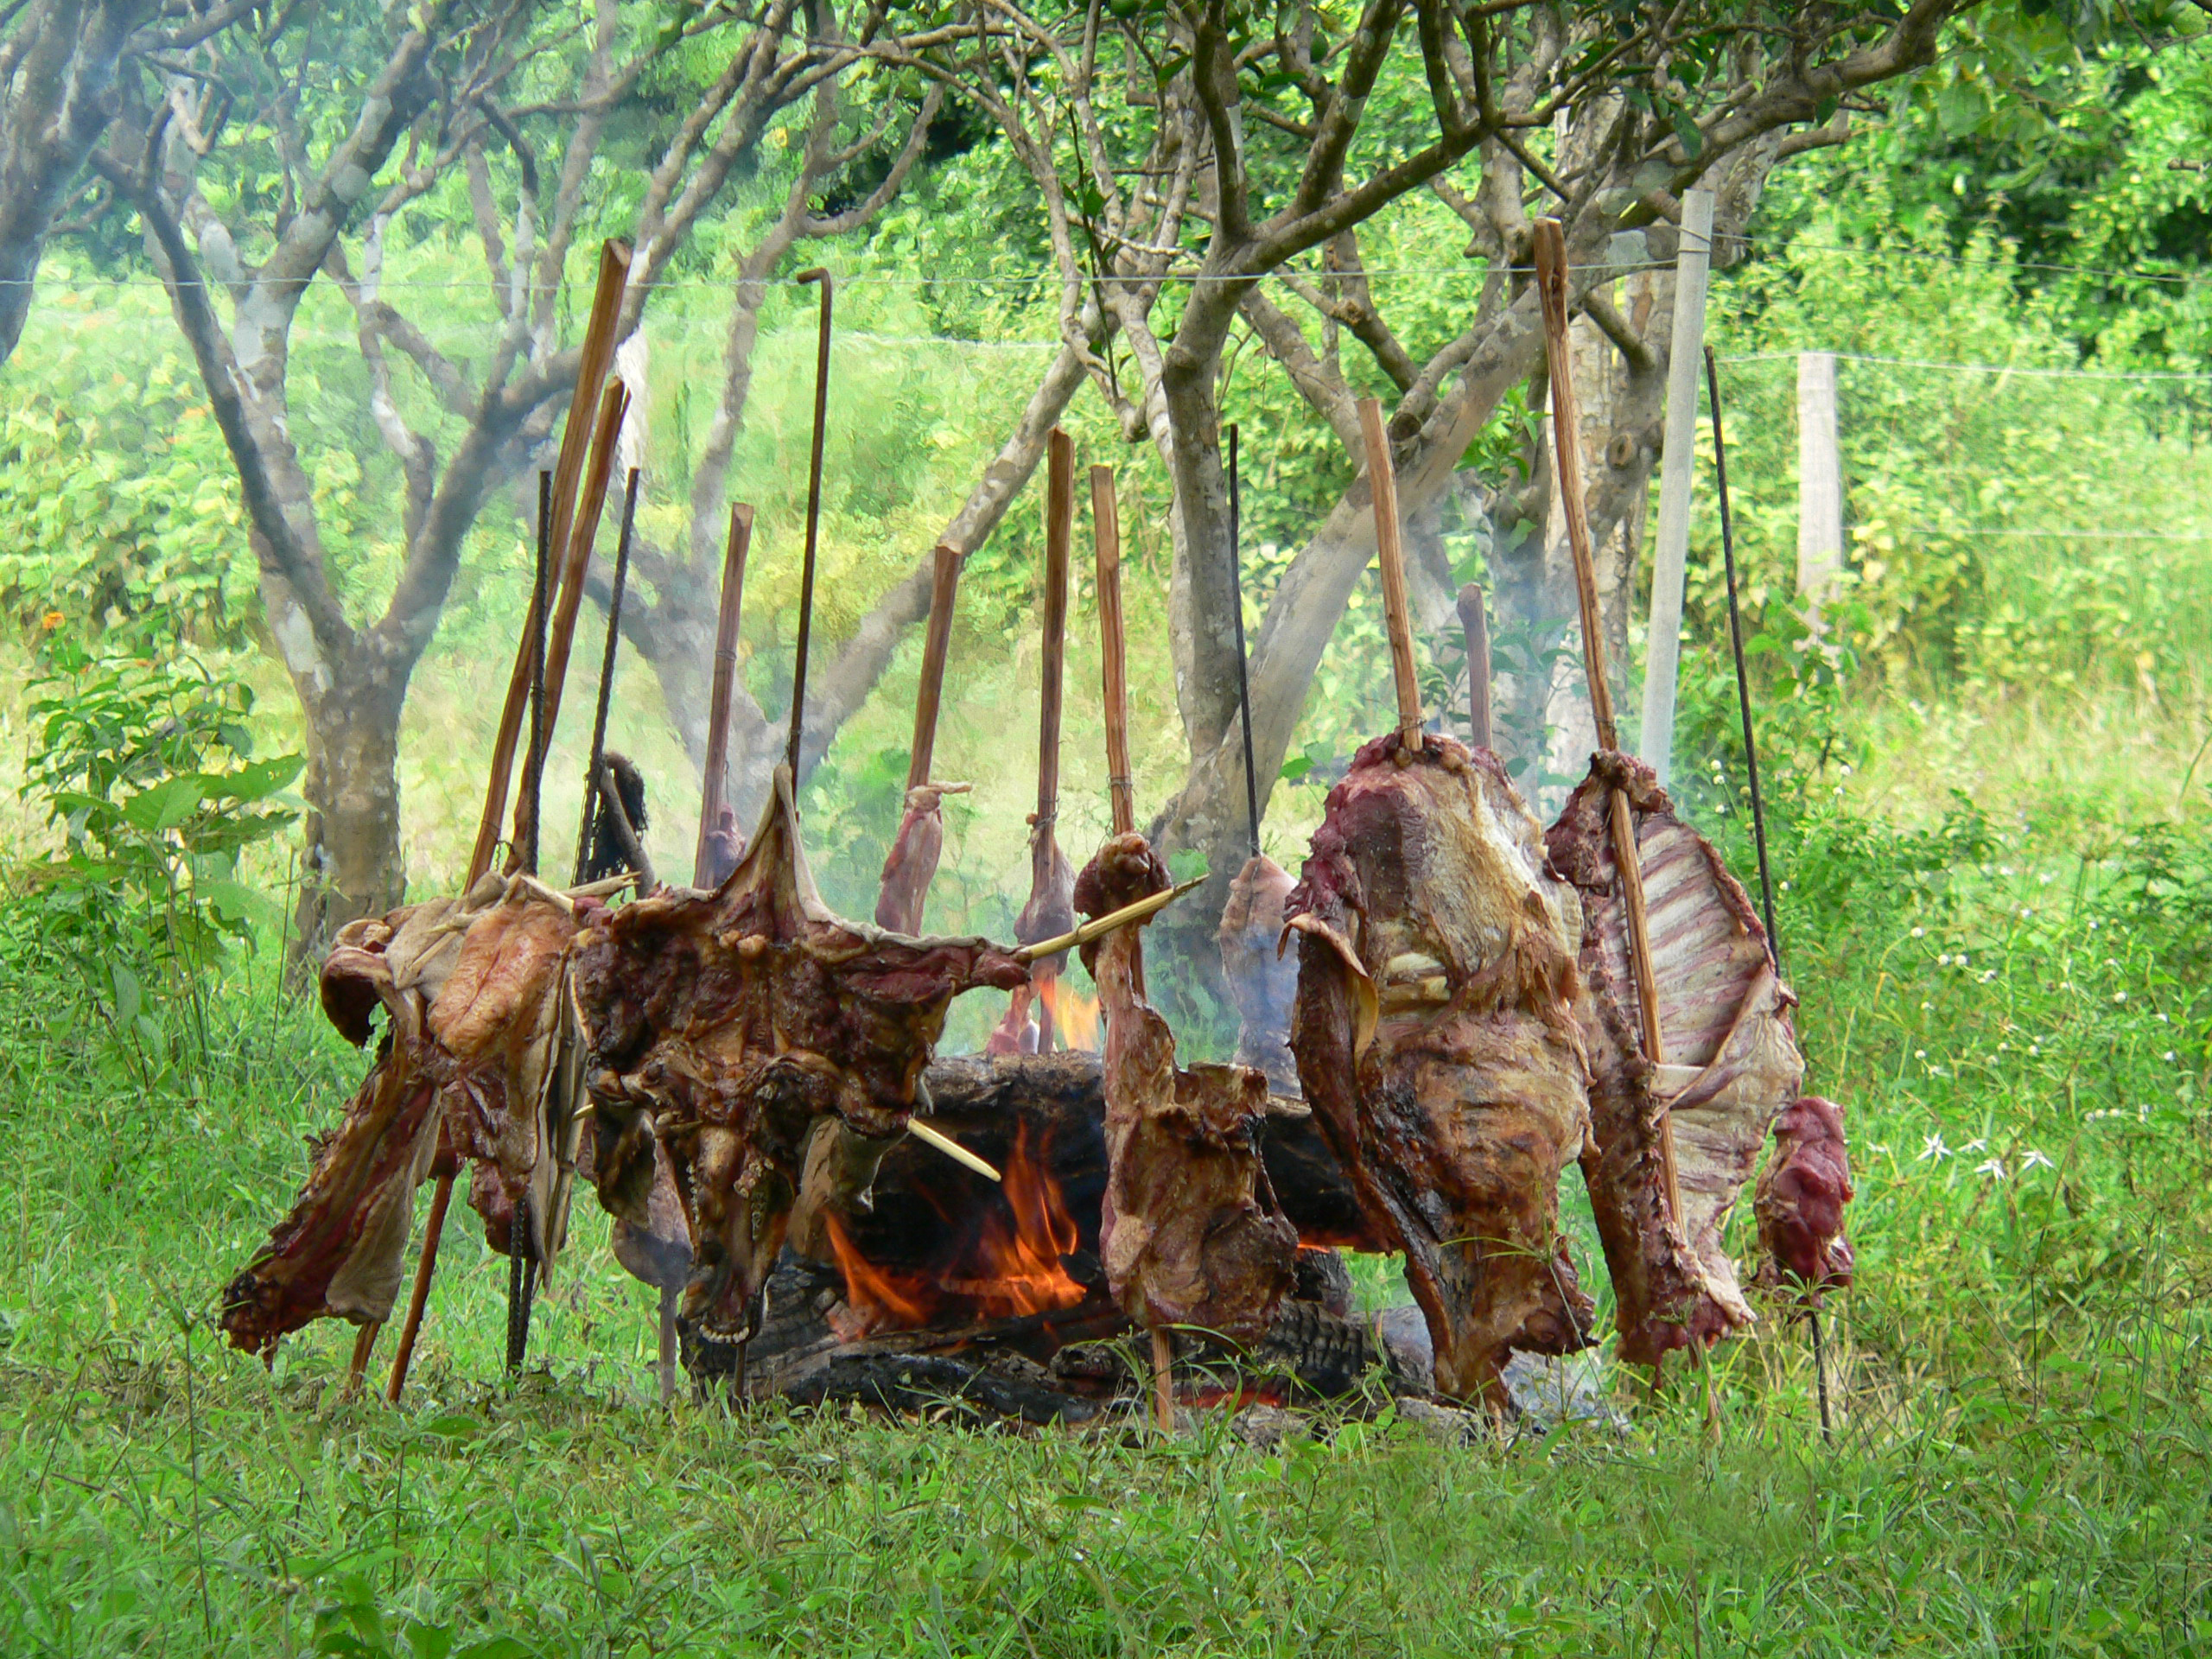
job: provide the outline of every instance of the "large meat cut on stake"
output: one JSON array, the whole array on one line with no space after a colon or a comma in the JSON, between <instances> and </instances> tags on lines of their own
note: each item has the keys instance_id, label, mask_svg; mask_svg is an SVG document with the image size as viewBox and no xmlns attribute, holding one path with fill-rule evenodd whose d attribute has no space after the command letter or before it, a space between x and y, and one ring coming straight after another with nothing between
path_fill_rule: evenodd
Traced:
<instances>
[{"instance_id":1,"label":"large meat cut on stake","mask_svg":"<svg viewBox=\"0 0 2212 1659\"><path fill-rule=\"evenodd\" d=\"M367 1043L378 1006L388 1018L377 1061L333 1133L319 1142L306 1188L263 1250L225 1289L222 1323L235 1346L267 1354L281 1336L322 1316L377 1323L387 1318L400 1285L415 1188L429 1175L474 1163L470 1192L495 1249L506 1250L516 1199L534 1191L541 1234L556 1167L546 1090L564 1003L563 968L575 922L574 904L527 878L480 883L474 908L445 898L347 925L325 962L321 985L324 1010L349 1041Z\"/></svg>"},{"instance_id":2,"label":"large meat cut on stake","mask_svg":"<svg viewBox=\"0 0 2212 1659\"><path fill-rule=\"evenodd\" d=\"M1106 1029L1103 1072L1109 1178L1102 1211L1101 1251L1111 1287L1128 1315L1147 1326L1194 1325L1239 1344L1260 1340L1293 1281L1299 1234L1274 1201L1261 1160L1258 1135L1268 1111L1267 1079L1250 1067L1215 1065L1177 1067L1173 1033L1143 997L1140 925L1128 925L1082 949L1097 987ZM1088 916L1100 916L1170 888L1169 874L1141 836L1128 833L1109 839L1074 884L1074 906Z\"/></svg>"},{"instance_id":3,"label":"large meat cut on stake","mask_svg":"<svg viewBox=\"0 0 2212 1659\"><path fill-rule=\"evenodd\" d=\"M1708 842L1678 820L1650 769L1627 755L1601 752L1547 837L1553 863L1581 893L1584 918L1580 958L1588 998L1585 1020L1593 1074L1592 1108L1596 1147L1583 1165L1617 1299L1623 1358L1651 1364L1669 1351L1713 1341L1754 1322L1720 1234L1777 1114L1797 1095L1803 1071L1789 1014L1796 999L1780 982L1751 903ZM1636 983L1629 959L1626 923L1606 818L1610 791L1618 786L1629 796L1639 855L1666 1051L1655 1066L1643 1055ZM1662 1145L1662 1117L1671 1117L1680 1217L1671 1216Z\"/></svg>"},{"instance_id":4,"label":"large meat cut on stake","mask_svg":"<svg viewBox=\"0 0 2212 1659\"><path fill-rule=\"evenodd\" d=\"M1510 1351L1566 1352L1586 1343L1591 1306L1577 1285L1557 1228L1557 1178L1586 1139L1587 1066L1575 1012L1580 918L1573 891L1548 874L1539 829L1495 755L1432 734L1414 755L1395 732L1365 744L1330 796L1300 882L1287 900L1288 926L1300 932L1300 969L1291 1039L1306 1096L1385 1245L1404 1251L1408 1283L1431 1328L1438 1389L1461 1397L1494 1390Z\"/></svg>"},{"instance_id":5,"label":"large meat cut on stake","mask_svg":"<svg viewBox=\"0 0 2212 1659\"><path fill-rule=\"evenodd\" d=\"M587 1046L586 1081L595 1107L595 1183L605 1207L635 1225L647 1225L656 1137L665 1144L687 1213L696 1256L683 1311L702 1336L728 1341L746 1334L750 1306L779 1249L817 1121L833 1116L856 1135L886 1141L904 1128L951 999L978 985L1006 988L1027 982L1027 969L1011 954L981 939L913 938L838 918L820 899L803 856L788 771L780 767L764 821L733 874L714 892L666 891L614 910L578 937L574 954L576 1001Z\"/></svg>"},{"instance_id":6,"label":"large meat cut on stake","mask_svg":"<svg viewBox=\"0 0 2212 1659\"><path fill-rule=\"evenodd\" d=\"M883 868L875 918L876 925L892 932L918 934L931 880L939 862L944 835L942 804L944 794L965 790L967 786L921 784L907 790L902 817Z\"/></svg>"}]
</instances>

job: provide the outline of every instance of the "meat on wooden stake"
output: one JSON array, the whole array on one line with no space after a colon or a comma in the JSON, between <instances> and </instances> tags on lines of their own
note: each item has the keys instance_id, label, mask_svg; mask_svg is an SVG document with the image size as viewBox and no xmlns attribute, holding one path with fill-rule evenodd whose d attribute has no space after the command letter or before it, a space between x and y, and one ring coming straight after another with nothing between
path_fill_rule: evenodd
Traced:
<instances>
[{"instance_id":1,"label":"meat on wooden stake","mask_svg":"<svg viewBox=\"0 0 2212 1659\"><path fill-rule=\"evenodd\" d=\"M334 1133L321 1141L302 1194L262 1251L225 1289L222 1323L234 1346L268 1354L281 1336L322 1316L374 1324L388 1318L400 1283L416 1185L432 1174L454 1173L464 1158L476 1165L470 1192L494 1249L506 1250L516 1199L536 1191L535 1215L544 1217L554 1174L543 1097L562 1005L563 963L575 927L573 903L525 878L479 884L478 897L499 896L469 911L448 898L353 922L340 932L321 972L322 1006L336 1027L357 1045L371 1039L373 1010L384 1007L388 1027L376 1061Z\"/></svg>"},{"instance_id":2,"label":"meat on wooden stake","mask_svg":"<svg viewBox=\"0 0 2212 1659\"><path fill-rule=\"evenodd\" d=\"M1102 1210L1101 1252L1114 1294L1131 1317L1148 1326L1196 1325L1240 1344L1258 1341L1293 1282L1298 1233L1275 1204L1260 1159L1259 1135L1268 1111L1267 1083L1262 1072L1242 1065L1177 1066L1173 1033L1143 996L1141 926L1128 926L1083 948L1085 964L1097 985L1106 1029L1103 1069L1109 1179ZM1076 880L1075 904L1085 915L1100 916L1171 887L1168 873L1141 836L1129 832L1110 838Z\"/></svg>"},{"instance_id":3,"label":"meat on wooden stake","mask_svg":"<svg viewBox=\"0 0 2212 1659\"><path fill-rule=\"evenodd\" d=\"M666 891L612 912L578 937L574 956L576 1001L587 1046L587 1084L595 1106L595 1180L605 1207L635 1225L647 1225L656 1138L666 1144L685 1205L695 1258L683 1311L702 1336L728 1342L746 1334L750 1306L779 1250L816 1122L831 1115L863 1137L894 1136L918 1105L918 1086L953 996L977 986L1010 988L1028 980L1018 957L981 939L913 938L836 918L819 897L803 855L788 768L779 767L770 806L737 869L715 892Z\"/></svg>"},{"instance_id":4,"label":"meat on wooden stake","mask_svg":"<svg viewBox=\"0 0 2212 1659\"><path fill-rule=\"evenodd\" d=\"M1300 882L1288 899L1289 927L1300 932L1300 971L1291 1041L1308 1102L1378 1231L1405 1254L1407 1277L1432 1332L1439 1390L1459 1397L1494 1392L1510 1351L1567 1352L1586 1344L1592 1305L1580 1290L1557 1228L1557 1176L1586 1141L1587 1067L1575 1014L1580 913L1572 891L1547 873L1539 828L1494 755L1431 734L1414 756L1395 732L1365 744L1329 798Z\"/></svg>"},{"instance_id":5,"label":"meat on wooden stake","mask_svg":"<svg viewBox=\"0 0 2212 1659\"><path fill-rule=\"evenodd\" d=\"M1816 1307L1824 1290L1848 1288L1855 1267L1853 1252L1844 1233L1843 1209L1853 1196L1840 1106L1821 1096L1804 1096L1789 1104L1775 1122L1773 1150L1758 1183L1754 1204L1763 1260L1758 1281L1766 1287L1796 1289Z\"/></svg>"},{"instance_id":6,"label":"meat on wooden stake","mask_svg":"<svg viewBox=\"0 0 2212 1659\"><path fill-rule=\"evenodd\" d=\"M1580 892L1583 912L1580 962L1588 993L1583 1023L1593 1073L1592 1107L1596 1147L1582 1162L1616 1294L1623 1358L1651 1364L1669 1351L1711 1342L1753 1322L1720 1234L1776 1115L1797 1094L1803 1071L1789 1014L1796 999L1779 981L1752 905L1708 842L1679 821L1651 770L1630 756L1601 752L1547 838L1552 862ZM1627 794L1641 865L1665 1048L1661 1065L1648 1063L1608 815L1613 791ZM1662 1130L1671 1116L1681 1215L1670 1217L1662 1159Z\"/></svg>"}]
</instances>

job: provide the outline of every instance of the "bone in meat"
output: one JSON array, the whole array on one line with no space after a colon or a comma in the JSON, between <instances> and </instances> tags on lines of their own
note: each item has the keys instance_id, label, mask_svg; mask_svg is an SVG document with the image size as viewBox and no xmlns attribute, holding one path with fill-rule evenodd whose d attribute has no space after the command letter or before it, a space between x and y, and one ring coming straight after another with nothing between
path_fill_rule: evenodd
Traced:
<instances>
[{"instance_id":1,"label":"bone in meat","mask_svg":"<svg viewBox=\"0 0 2212 1659\"><path fill-rule=\"evenodd\" d=\"M952 997L977 985L1009 988L1027 980L1021 963L983 939L909 938L838 918L821 900L803 855L787 769L780 768L764 821L734 872L715 892L668 891L624 906L579 936L575 956L576 1002L587 1046L587 1084L595 1105L595 1183L605 1207L635 1225L647 1225L656 1137L666 1147L685 1207L694 1257L683 1310L701 1335L728 1342L746 1333L750 1307L780 1246L816 1120L832 1114L861 1135L886 1138L903 1128Z\"/></svg>"},{"instance_id":2,"label":"bone in meat","mask_svg":"<svg viewBox=\"0 0 2212 1659\"><path fill-rule=\"evenodd\" d=\"M1754 1205L1763 1261L1758 1281L1765 1287L1795 1288L1816 1307L1825 1290L1847 1288L1855 1266L1853 1249L1844 1232L1844 1206L1853 1198L1841 1107L1821 1096L1803 1096L1790 1103L1775 1122L1771 1154L1757 1185Z\"/></svg>"},{"instance_id":3,"label":"bone in meat","mask_svg":"<svg viewBox=\"0 0 2212 1659\"><path fill-rule=\"evenodd\" d=\"M1273 1093L1295 1098L1299 1092L1295 1064L1287 1039L1297 984L1297 962L1281 949L1284 905L1294 884L1287 873L1265 855L1254 855L1232 880L1217 934L1224 977L1241 1018L1236 1063L1262 1071Z\"/></svg>"},{"instance_id":4,"label":"bone in meat","mask_svg":"<svg viewBox=\"0 0 2212 1659\"><path fill-rule=\"evenodd\" d=\"M1580 892L1585 913L1580 960L1587 990L1583 1021L1592 1059L1594 1146L1582 1162L1617 1298L1623 1358L1650 1364L1669 1350L1713 1341L1754 1321L1720 1236L1776 1114L1797 1094L1803 1071L1789 1016L1796 999L1778 980L1752 905L1709 843L1678 820L1650 769L1627 755L1600 752L1547 838L1554 864ZM1666 1051L1656 1069L1642 1052L1640 1017L1606 814L1611 788L1625 790L1635 822ZM1671 1218L1661 1153L1661 1115L1671 1112L1681 1217Z\"/></svg>"},{"instance_id":5,"label":"bone in meat","mask_svg":"<svg viewBox=\"0 0 2212 1659\"><path fill-rule=\"evenodd\" d=\"M415 1188L432 1173L455 1169L463 1157L478 1163L471 1190L496 1249L505 1249L514 1197L535 1185L550 1191L552 1173L542 1110L563 962L572 927L567 906L531 882L493 880L479 889L474 910L444 899L359 920L342 929L322 969L322 1007L341 1033L359 1045L372 1036L372 1011L382 1005L389 1022L377 1059L334 1132L320 1141L306 1186L265 1247L225 1289L223 1325L235 1346L268 1354L280 1336L322 1316L377 1323L388 1317L401 1281Z\"/></svg>"},{"instance_id":6,"label":"bone in meat","mask_svg":"<svg viewBox=\"0 0 2212 1659\"><path fill-rule=\"evenodd\" d=\"M1291 1039L1307 1100L1376 1230L1405 1255L1408 1281L1432 1333L1439 1390L1459 1397L1496 1392L1510 1351L1567 1352L1586 1344L1591 1306L1579 1287L1557 1228L1557 1177L1586 1140L1587 1066L1574 1014L1579 910L1571 890L1547 873L1538 827L1494 755L1433 734L1409 756L1395 732L1366 743L1330 797L1300 884L1287 899L1288 926L1301 933L1299 988Z\"/></svg>"},{"instance_id":7,"label":"bone in meat","mask_svg":"<svg viewBox=\"0 0 2212 1659\"><path fill-rule=\"evenodd\" d=\"M941 803L944 795L968 786L924 784L907 790L902 818L882 870L880 890L874 916L876 925L893 932L913 935L919 931L929 886L940 861L944 832Z\"/></svg>"},{"instance_id":8,"label":"bone in meat","mask_svg":"<svg viewBox=\"0 0 2212 1659\"><path fill-rule=\"evenodd\" d=\"M1236 1342L1257 1342L1293 1281L1297 1235L1266 1187L1257 1136L1268 1110L1265 1077L1246 1066L1210 1065L1178 1068L1173 1032L1142 995L1141 925L1123 927L1083 948L1086 963L1098 987L1106 1027L1103 1067L1109 1181L1102 1211L1101 1251L1110 1285L1127 1313L1147 1326L1195 1325ZM1075 883L1074 905L1086 915L1099 916L1172 887L1167 872L1141 835L1126 834L1109 840Z\"/></svg>"}]
</instances>

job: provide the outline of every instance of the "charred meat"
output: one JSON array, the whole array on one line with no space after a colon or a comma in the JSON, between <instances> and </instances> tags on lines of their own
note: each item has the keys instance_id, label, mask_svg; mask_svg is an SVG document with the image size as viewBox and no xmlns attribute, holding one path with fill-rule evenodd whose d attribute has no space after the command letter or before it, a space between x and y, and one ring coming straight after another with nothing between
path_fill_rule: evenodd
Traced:
<instances>
[{"instance_id":1,"label":"charred meat","mask_svg":"<svg viewBox=\"0 0 2212 1659\"><path fill-rule=\"evenodd\" d=\"M1306 1096L1376 1233L1405 1255L1408 1280L1432 1332L1439 1390L1461 1397L1496 1392L1510 1351L1566 1352L1586 1343L1591 1306L1577 1284L1557 1227L1557 1177L1586 1141L1587 1067L1575 1014L1580 915L1573 891L1548 874L1539 828L1493 754L1433 734L1412 754L1394 733L1366 743L1330 797L1300 884L1287 899L1287 925L1300 934L1300 968L1291 1039Z\"/></svg>"},{"instance_id":2,"label":"charred meat","mask_svg":"<svg viewBox=\"0 0 2212 1659\"><path fill-rule=\"evenodd\" d=\"M929 887L941 858L944 831L942 807L944 794L964 791L969 785L925 784L907 790L901 821L883 868L880 894L874 915L876 925L891 932L918 935Z\"/></svg>"},{"instance_id":3,"label":"charred meat","mask_svg":"<svg viewBox=\"0 0 2212 1659\"><path fill-rule=\"evenodd\" d=\"M1781 984L1752 905L1709 842L1679 821L1651 770L1630 756L1601 752L1547 839L1554 864L1580 892L1584 918L1580 957L1586 992L1583 1026L1592 1062L1594 1147L1582 1162L1617 1298L1623 1357L1649 1364L1671 1350L1711 1342L1754 1321L1720 1236L1776 1114L1797 1094L1803 1070L1789 1015L1796 998ZM1645 1057L1624 907L1606 815L1612 788L1627 792L1639 852L1666 1052ZM1671 1116L1680 1216L1673 1215L1662 1142L1663 1119Z\"/></svg>"},{"instance_id":4,"label":"charred meat","mask_svg":"<svg viewBox=\"0 0 2212 1659\"><path fill-rule=\"evenodd\" d=\"M1128 925L1084 947L1086 964L1097 984L1106 1025L1103 1070L1109 1180L1102 1213L1102 1254L1110 1285L1127 1313L1147 1326L1198 1325L1236 1343L1259 1341L1293 1280L1298 1234L1274 1202L1260 1159L1259 1134L1268 1112L1267 1081L1259 1071L1236 1065L1176 1066L1173 1033L1143 995L1141 925ZM1170 887L1166 869L1141 836L1129 833L1109 840L1074 885L1075 906L1095 918Z\"/></svg>"},{"instance_id":5,"label":"charred meat","mask_svg":"<svg viewBox=\"0 0 2212 1659\"><path fill-rule=\"evenodd\" d=\"M821 900L803 855L788 772L780 769L764 822L734 873L713 893L665 892L622 907L578 937L575 957L576 1001L587 1050L586 1082L595 1106L594 1179L604 1206L632 1225L648 1225L656 1139L666 1146L686 1211L695 1257L683 1310L697 1332L726 1341L745 1335L750 1307L779 1249L817 1122L833 1116L857 1135L881 1140L903 1129L951 999L971 987L1025 984L1027 972L1012 955L980 939L915 938L840 919Z\"/></svg>"}]
</instances>

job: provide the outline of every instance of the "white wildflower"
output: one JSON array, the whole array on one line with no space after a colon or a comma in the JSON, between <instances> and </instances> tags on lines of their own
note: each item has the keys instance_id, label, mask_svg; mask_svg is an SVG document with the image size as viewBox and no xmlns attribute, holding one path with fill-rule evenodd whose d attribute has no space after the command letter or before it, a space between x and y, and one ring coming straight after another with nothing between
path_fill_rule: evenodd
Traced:
<instances>
[{"instance_id":1,"label":"white wildflower","mask_svg":"<svg viewBox=\"0 0 2212 1659\"><path fill-rule=\"evenodd\" d=\"M2054 878L2050 873L2044 873L2039 877L2039 884L2044 886L2050 885Z\"/></svg>"},{"instance_id":2,"label":"white wildflower","mask_svg":"<svg viewBox=\"0 0 2212 1659\"><path fill-rule=\"evenodd\" d=\"M1934 1159L1948 1158L1954 1155L1951 1149L1945 1144L1940 1133L1927 1135L1922 1150L1916 1158L1916 1161L1925 1161Z\"/></svg>"},{"instance_id":3,"label":"white wildflower","mask_svg":"<svg viewBox=\"0 0 2212 1659\"><path fill-rule=\"evenodd\" d=\"M2125 1003L2127 999L2127 993L2124 990L2118 990L2113 995L2113 1000L2115 1004Z\"/></svg>"},{"instance_id":4,"label":"white wildflower","mask_svg":"<svg viewBox=\"0 0 2212 1659\"><path fill-rule=\"evenodd\" d=\"M2164 1062L2171 1064L2177 1062L2177 1052L2170 1050L2164 1052L2162 1058Z\"/></svg>"},{"instance_id":5,"label":"white wildflower","mask_svg":"<svg viewBox=\"0 0 2212 1659\"><path fill-rule=\"evenodd\" d=\"M2001 1160L1993 1158L1976 1166L1974 1173L1988 1175L1996 1179L2005 1179L2006 1172Z\"/></svg>"},{"instance_id":6,"label":"white wildflower","mask_svg":"<svg viewBox=\"0 0 2212 1659\"><path fill-rule=\"evenodd\" d=\"M1978 982L1984 984L1991 983L1998 976L1997 969L1985 969L1980 976Z\"/></svg>"},{"instance_id":7,"label":"white wildflower","mask_svg":"<svg viewBox=\"0 0 2212 1659\"><path fill-rule=\"evenodd\" d=\"M1916 939L1924 937L1925 929L1920 926L1915 926L1910 931L1910 937Z\"/></svg>"},{"instance_id":8,"label":"white wildflower","mask_svg":"<svg viewBox=\"0 0 2212 1659\"><path fill-rule=\"evenodd\" d=\"M2089 931L2096 931L2101 925L2097 918L2092 918L2088 922L2087 926Z\"/></svg>"},{"instance_id":9,"label":"white wildflower","mask_svg":"<svg viewBox=\"0 0 2212 1659\"><path fill-rule=\"evenodd\" d=\"M1987 1143L1986 1137L1978 1137L1959 1149L1961 1153L1971 1154L1986 1150Z\"/></svg>"},{"instance_id":10,"label":"white wildflower","mask_svg":"<svg viewBox=\"0 0 2212 1659\"><path fill-rule=\"evenodd\" d=\"M2026 1154L2020 1166L2022 1173L2035 1167L2055 1167L2053 1162L2041 1150L2031 1149Z\"/></svg>"},{"instance_id":11,"label":"white wildflower","mask_svg":"<svg viewBox=\"0 0 2212 1659\"><path fill-rule=\"evenodd\" d=\"M1948 953L1939 954L1937 963L1938 967L1948 966L1952 959Z\"/></svg>"},{"instance_id":12,"label":"white wildflower","mask_svg":"<svg viewBox=\"0 0 2212 1659\"><path fill-rule=\"evenodd\" d=\"M2014 872L2011 866L2000 865L1999 868L1999 874L2008 877L2012 875Z\"/></svg>"},{"instance_id":13,"label":"white wildflower","mask_svg":"<svg viewBox=\"0 0 2212 1659\"><path fill-rule=\"evenodd\" d=\"M2028 1052L2031 1057L2037 1057L2040 1055L2040 1045L2031 1044L2029 1048Z\"/></svg>"}]
</instances>

